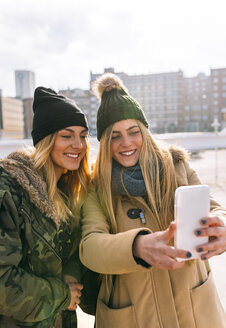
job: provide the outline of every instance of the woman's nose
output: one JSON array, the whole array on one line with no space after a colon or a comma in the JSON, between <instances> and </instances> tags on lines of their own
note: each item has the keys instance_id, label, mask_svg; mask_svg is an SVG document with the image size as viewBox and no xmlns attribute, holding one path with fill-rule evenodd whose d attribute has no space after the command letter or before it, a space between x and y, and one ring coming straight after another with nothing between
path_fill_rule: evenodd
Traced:
<instances>
[{"instance_id":1,"label":"woman's nose","mask_svg":"<svg viewBox=\"0 0 226 328\"><path fill-rule=\"evenodd\" d=\"M79 137L75 137L73 140L72 145L71 144L72 148L76 149L80 149L84 146L83 145Z\"/></svg>"},{"instance_id":2,"label":"woman's nose","mask_svg":"<svg viewBox=\"0 0 226 328\"><path fill-rule=\"evenodd\" d=\"M123 136L122 139L122 145L126 147L129 146L130 146L131 142L129 137L127 136Z\"/></svg>"}]
</instances>

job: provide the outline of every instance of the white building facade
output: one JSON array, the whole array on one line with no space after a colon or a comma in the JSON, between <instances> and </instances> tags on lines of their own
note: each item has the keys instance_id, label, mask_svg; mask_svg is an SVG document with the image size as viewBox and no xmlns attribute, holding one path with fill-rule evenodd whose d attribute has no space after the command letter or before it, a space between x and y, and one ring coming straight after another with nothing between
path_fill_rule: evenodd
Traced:
<instances>
[{"instance_id":1,"label":"white building facade","mask_svg":"<svg viewBox=\"0 0 226 328\"><path fill-rule=\"evenodd\" d=\"M16 70L15 73L16 93L16 98L24 99L33 97L36 84L35 81L35 76L34 72L26 70Z\"/></svg>"}]
</instances>

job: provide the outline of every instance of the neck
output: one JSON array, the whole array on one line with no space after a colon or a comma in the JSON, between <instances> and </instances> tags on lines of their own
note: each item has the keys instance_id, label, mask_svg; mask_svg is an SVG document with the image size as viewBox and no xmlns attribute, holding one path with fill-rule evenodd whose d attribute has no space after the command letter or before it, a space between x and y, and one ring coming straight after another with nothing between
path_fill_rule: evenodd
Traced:
<instances>
[{"instance_id":1,"label":"neck","mask_svg":"<svg viewBox=\"0 0 226 328\"><path fill-rule=\"evenodd\" d=\"M63 173L63 169L59 167L54 167L56 177L57 183L61 177Z\"/></svg>"}]
</instances>

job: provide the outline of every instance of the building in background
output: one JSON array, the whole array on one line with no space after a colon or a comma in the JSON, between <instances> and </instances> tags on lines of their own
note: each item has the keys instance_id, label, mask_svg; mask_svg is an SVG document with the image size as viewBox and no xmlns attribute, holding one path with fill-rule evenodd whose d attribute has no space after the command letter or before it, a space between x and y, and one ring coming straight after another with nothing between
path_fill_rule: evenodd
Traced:
<instances>
[{"instance_id":1,"label":"building in background","mask_svg":"<svg viewBox=\"0 0 226 328\"><path fill-rule=\"evenodd\" d=\"M125 76L124 83L130 93L140 104L145 112L152 131L158 133L172 132L183 131L183 118L182 114L183 110L183 74L182 70L177 72L161 73L157 74L135 75Z\"/></svg>"},{"instance_id":2,"label":"building in background","mask_svg":"<svg viewBox=\"0 0 226 328\"><path fill-rule=\"evenodd\" d=\"M150 125L150 130L156 133L175 132L193 132L198 131L202 132L209 131L213 131L212 122L217 118L222 129L226 127L226 68L212 69L210 76L200 73L197 76L188 78L184 76L182 71L153 74L131 75L122 72L116 73L113 68L106 68L103 73L110 72L115 74L120 77L130 93L140 104L144 110ZM104 73L94 74L90 72L90 86L95 79Z\"/></svg>"},{"instance_id":3,"label":"building in background","mask_svg":"<svg viewBox=\"0 0 226 328\"><path fill-rule=\"evenodd\" d=\"M226 127L226 68L220 68L218 69L211 69L210 79L211 91L211 95L210 99L211 103L211 121L213 122L215 118L220 124L222 129Z\"/></svg>"},{"instance_id":4,"label":"building in background","mask_svg":"<svg viewBox=\"0 0 226 328\"><path fill-rule=\"evenodd\" d=\"M209 131L212 123L211 118L210 93L210 78L203 73L199 73L196 77L184 78L184 102L183 121L184 131L186 132L205 131Z\"/></svg>"},{"instance_id":5,"label":"building in background","mask_svg":"<svg viewBox=\"0 0 226 328\"><path fill-rule=\"evenodd\" d=\"M34 72L26 70L16 70L15 73L16 94L16 98L24 99L33 97L36 84L35 81L35 76Z\"/></svg>"},{"instance_id":6,"label":"building in background","mask_svg":"<svg viewBox=\"0 0 226 328\"><path fill-rule=\"evenodd\" d=\"M130 75L123 72L115 72L114 67L104 68L104 72L96 74L90 71L90 86L89 90L85 90L77 88L61 90L59 92L71 99L82 109L88 120L90 135L96 135L96 118L99 105L99 101L93 93L91 87L93 82L98 77L104 73L109 72L116 74L122 80L128 91L140 104L144 110L150 125L150 130L155 133L178 132L213 131L213 127L212 123L217 120L221 129L226 128L226 68L211 69L210 76L200 72L197 76L186 78L181 70L174 72L151 74ZM31 135L33 112L32 108L35 85L35 76L33 72L29 71L15 70L16 90L16 96L19 102L14 102L14 98L4 98L1 94L0 111L0 128L1 133L0 137L21 137L22 126L24 126L24 137L29 139ZM23 110L24 116L21 124L21 99L23 102Z\"/></svg>"},{"instance_id":7,"label":"building in background","mask_svg":"<svg viewBox=\"0 0 226 328\"><path fill-rule=\"evenodd\" d=\"M193 132L197 131L202 132L213 131L212 123L216 117L223 128L226 127L226 68L216 69L211 69L210 76L200 72L197 76L188 78L184 76L182 71L153 74L129 75L123 72L115 72L113 67L105 68L103 73L94 74L90 71L90 90L75 89L62 91L66 95L74 100L87 116L92 135L96 132L96 115L99 104L99 102L93 94L91 90L92 84L101 74L109 72L114 74L121 78L128 91L140 104L144 110L150 125L150 130L155 133L178 132Z\"/></svg>"},{"instance_id":8,"label":"building in background","mask_svg":"<svg viewBox=\"0 0 226 328\"><path fill-rule=\"evenodd\" d=\"M33 121L33 98L27 98L23 99L24 117L24 138L31 138L32 125Z\"/></svg>"},{"instance_id":9,"label":"building in background","mask_svg":"<svg viewBox=\"0 0 226 328\"><path fill-rule=\"evenodd\" d=\"M0 137L3 139L19 139L24 138L24 115L23 104L22 100L13 98L0 96Z\"/></svg>"}]
</instances>

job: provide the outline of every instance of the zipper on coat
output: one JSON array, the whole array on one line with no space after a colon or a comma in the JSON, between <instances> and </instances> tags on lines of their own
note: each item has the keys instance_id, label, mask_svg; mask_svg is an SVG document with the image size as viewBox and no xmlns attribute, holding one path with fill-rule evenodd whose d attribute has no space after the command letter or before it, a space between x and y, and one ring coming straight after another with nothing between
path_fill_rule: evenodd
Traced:
<instances>
[{"instance_id":1,"label":"zipper on coat","mask_svg":"<svg viewBox=\"0 0 226 328\"><path fill-rule=\"evenodd\" d=\"M21 208L21 212L23 212L23 213L28 219L30 223L31 227L31 229L35 235L39 238L51 249L58 259L62 262L62 260L60 256L56 251L48 242L41 234L37 232L35 228L33 226L31 222L31 220L29 216L25 210L23 209L25 208Z\"/></svg>"}]
</instances>

